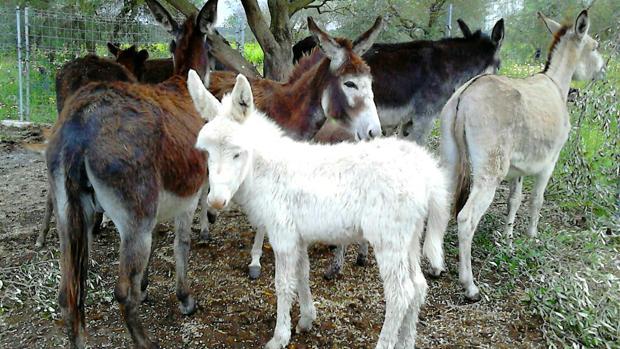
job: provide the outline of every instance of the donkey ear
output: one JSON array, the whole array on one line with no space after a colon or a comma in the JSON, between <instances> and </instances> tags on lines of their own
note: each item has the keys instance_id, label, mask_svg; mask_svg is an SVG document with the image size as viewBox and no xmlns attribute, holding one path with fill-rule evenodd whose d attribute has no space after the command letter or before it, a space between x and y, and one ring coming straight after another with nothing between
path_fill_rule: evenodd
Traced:
<instances>
[{"instance_id":1,"label":"donkey ear","mask_svg":"<svg viewBox=\"0 0 620 349\"><path fill-rule=\"evenodd\" d=\"M189 70L187 83L188 89L196 109L204 120L208 121L212 121L221 107L221 103L206 89L202 81L196 71L192 69Z\"/></svg>"},{"instance_id":2,"label":"donkey ear","mask_svg":"<svg viewBox=\"0 0 620 349\"><path fill-rule=\"evenodd\" d=\"M137 55L137 59L138 61L143 62L147 60L149 56L149 54L147 50L145 49L141 50L140 50Z\"/></svg>"},{"instance_id":3,"label":"donkey ear","mask_svg":"<svg viewBox=\"0 0 620 349\"><path fill-rule=\"evenodd\" d=\"M371 48L382 29L383 25L383 20L381 16L378 16L373 26L354 41L353 46L353 50L357 55L361 56L367 51Z\"/></svg>"},{"instance_id":4,"label":"donkey ear","mask_svg":"<svg viewBox=\"0 0 620 349\"><path fill-rule=\"evenodd\" d=\"M543 21L548 30L552 35L559 31L562 26L561 25L561 24L549 18L542 13L541 12L537 12L538 17Z\"/></svg>"},{"instance_id":5,"label":"donkey ear","mask_svg":"<svg viewBox=\"0 0 620 349\"><path fill-rule=\"evenodd\" d=\"M330 69L334 71L338 70L345 60L345 49L339 44L329 35L320 29L315 22L312 17L308 17L308 28L314 37L320 49L330 60Z\"/></svg>"},{"instance_id":6,"label":"donkey ear","mask_svg":"<svg viewBox=\"0 0 620 349\"><path fill-rule=\"evenodd\" d=\"M588 15L587 10L582 10L578 17L577 17L574 30L577 36L581 39L586 35L589 29L590 23Z\"/></svg>"},{"instance_id":7,"label":"donkey ear","mask_svg":"<svg viewBox=\"0 0 620 349\"><path fill-rule=\"evenodd\" d=\"M497 21L493 28L491 36L491 40L495 43L496 47L500 47L503 41L504 37L504 20L502 17L501 19Z\"/></svg>"},{"instance_id":8,"label":"donkey ear","mask_svg":"<svg viewBox=\"0 0 620 349\"><path fill-rule=\"evenodd\" d=\"M116 45L112 43L108 42L107 45L109 51L113 56L117 57L117 55L119 52L120 48Z\"/></svg>"},{"instance_id":9,"label":"donkey ear","mask_svg":"<svg viewBox=\"0 0 620 349\"><path fill-rule=\"evenodd\" d=\"M202 8L197 18L197 24L200 30L203 34L207 34L212 33L213 28L217 20L217 8L218 0L209 0Z\"/></svg>"},{"instance_id":10,"label":"donkey ear","mask_svg":"<svg viewBox=\"0 0 620 349\"><path fill-rule=\"evenodd\" d=\"M468 38L472 36L472 33L470 29L463 19L460 18L456 20L462 33L465 38Z\"/></svg>"},{"instance_id":11,"label":"donkey ear","mask_svg":"<svg viewBox=\"0 0 620 349\"><path fill-rule=\"evenodd\" d=\"M236 79L236 83L231 93L232 103L231 118L236 121L242 123L253 113L254 109L253 95L250 84L246 77L240 73Z\"/></svg>"},{"instance_id":12,"label":"donkey ear","mask_svg":"<svg viewBox=\"0 0 620 349\"><path fill-rule=\"evenodd\" d=\"M178 29L178 25L176 22L166 9L155 0L146 0L146 3L157 22L165 28L169 33L175 33Z\"/></svg>"}]
</instances>

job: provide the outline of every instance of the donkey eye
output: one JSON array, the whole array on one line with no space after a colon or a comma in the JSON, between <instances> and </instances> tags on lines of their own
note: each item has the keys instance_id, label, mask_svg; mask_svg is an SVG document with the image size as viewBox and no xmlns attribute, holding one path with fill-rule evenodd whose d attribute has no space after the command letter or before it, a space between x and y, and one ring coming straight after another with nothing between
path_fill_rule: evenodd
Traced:
<instances>
[{"instance_id":1,"label":"donkey eye","mask_svg":"<svg viewBox=\"0 0 620 349\"><path fill-rule=\"evenodd\" d=\"M240 153L236 153L233 157L233 159L238 159L240 157Z\"/></svg>"},{"instance_id":2,"label":"donkey eye","mask_svg":"<svg viewBox=\"0 0 620 349\"><path fill-rule=\"evenodd\" d=\"M357 85L353 82L352 81L348 81L344 83L344 85L350 88L358 89Z\"/></svg>"}]
</instances>

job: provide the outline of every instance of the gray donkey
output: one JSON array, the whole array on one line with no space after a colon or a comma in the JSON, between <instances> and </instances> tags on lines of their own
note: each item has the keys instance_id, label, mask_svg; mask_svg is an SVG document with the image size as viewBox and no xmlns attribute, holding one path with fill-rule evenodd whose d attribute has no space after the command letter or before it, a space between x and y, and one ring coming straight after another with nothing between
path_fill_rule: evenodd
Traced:
<instances>
[{"instance_id":1,"label":"gray donkey","mask_svg":"<svg viewBox=\"0 0 620 349\"><path fill-rule=\"evenodd\" d=\"M471 266L471 244L476 227L492 201L497 187L503 179L510 179L510 194L505 232L509 240L512 235L515 216L521 201L523 176L534 176L535 180L529 209L530 221L528 233L531 237L536 235L544 191L571 128L569 114L566 106L571 79L590 79L602 77L604 70L603 60L597 49L599 44L588 35L590 22L585 9L579 15L573 25L561 25L539 13L541 18L554 36L545 68L542 72L523 79L492 75L484 75L474 78L458 90L450 99L441 113L442 127L442 161L452 177L452 188L455 192L459 242L459 279L465 290L466 299L476 301L480 299L478 287L474 284ZM471 173L473 184L467 198Z\"/></svg>"}]
</instances>

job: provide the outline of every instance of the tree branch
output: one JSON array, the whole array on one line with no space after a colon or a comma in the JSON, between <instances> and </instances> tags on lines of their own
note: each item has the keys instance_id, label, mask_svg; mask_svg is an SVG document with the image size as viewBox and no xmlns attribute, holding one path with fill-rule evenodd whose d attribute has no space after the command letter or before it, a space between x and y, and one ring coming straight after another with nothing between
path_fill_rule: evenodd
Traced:
<instances>
[{"instance_id":1,"label":"tree branch","mask_svg":"<svg viewBox=\"0 0 620 349\"><path fill-rule=\"evenodd\" d=\"M249 26L264 52L268 51L278 45L270 30L258 4L257 0L241 0L247 19Z\"/></svg>"},{"instance_id":2,"label":"tree branch","mask_svg":"<svg viewBox=\"0 0 620 349\"><path fill-rule=\"evenodd\" d=\"M288 6L288 11L291 17L297 12L305 8L309 5L315 1L316 0L290 0ZM324 0L325 3L328 0Z\"/></svg>"}]
</instances>

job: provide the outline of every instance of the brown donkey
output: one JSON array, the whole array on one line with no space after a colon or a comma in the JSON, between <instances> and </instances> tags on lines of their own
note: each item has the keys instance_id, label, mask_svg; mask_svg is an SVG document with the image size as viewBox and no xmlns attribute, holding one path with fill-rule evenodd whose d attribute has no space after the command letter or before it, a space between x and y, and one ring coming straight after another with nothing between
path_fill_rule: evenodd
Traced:
<instances>
[{"instance_id":1,"label":"brown donkey","mask_svg":"<svg viewBox=\"0 0 620 349\"><path fill-rule=\"evenodd\" d=\"M379 17L374 25L353 43L348 39L332 37L320 29L311 17L308 17L308 28L320 44L320 49L305 57L296 65L289 79L284 83L266 79L250 79L256 106L279 124L288 135L296 139L312 139L327 120L331 119L339 123L359 139L369 139L381 134L381 129L372 93L370 69L360 57L373 44L381 29L382 21ZM236 73L228 72L212 72L209 90L220 100L224 94L231 92L236 82Z\"/></svg>"},{"instance_id":2,"label":"brown donkey","mask_svg":"<svg viewBox=\"0 0 620 349\"><path fill-rule=\"evenodd\" d=\"M380 16L370 29L353 42L343 38L333 38L318 27L312 18L308 16L308 28L320 44L318 50L300 60L288 81L284 83L266 79L250 79L255 105L278 123L289 136L295 139L306 140L312 139L329 119L341 127L340 137L349 132L355 140L372 138L381 135L381 127L374 102L370 69L360 57L372 46L382 27L382 21ZM227 72L212 72L209 90L220 100L225 93L232 91L236 81L236 74ZM264 232L259 229L252 248L252 260L249 266L249 276L257 279L260 275L260 261L264 239Z\"/></svg>"},{"instance_id":3,"label":"brown donkey","mask_svg":"<svg viewBox=\"0 0 620 349\"><path fill-rule=\"evenodd\" d=\"M144 298L147 281L145 272L149 261L153 228L158 220L176 219L175 257L177 262L177 295L182 313L189 314L195 310L195 302L186 283L185 266L188 260L190 224L206 175L205 155L194 148L197 134L204 122L196 111L186 87L186 77L190 69L196 70L205 81L209 78L205 36L215 22L217 0L209 0L197 16L192 14L180 27L164 8L154 0L148 0L147 4L157 20L173 35L174 76L157 86L120 82L91 83L78 90L67 102L47 149L48 177L55 209L61 249L61 280L59 288L59 302L72 346L82 349L85 345L85 304L90 232L93 228L95 212L105 211L117 228L121 237L119 272L115 295L129 332L137 349L157 347L149 338L139 319L139 305Z\"/></svg>"}]
</instances>

